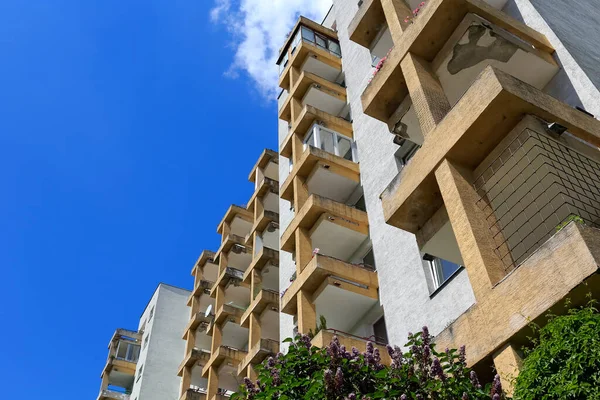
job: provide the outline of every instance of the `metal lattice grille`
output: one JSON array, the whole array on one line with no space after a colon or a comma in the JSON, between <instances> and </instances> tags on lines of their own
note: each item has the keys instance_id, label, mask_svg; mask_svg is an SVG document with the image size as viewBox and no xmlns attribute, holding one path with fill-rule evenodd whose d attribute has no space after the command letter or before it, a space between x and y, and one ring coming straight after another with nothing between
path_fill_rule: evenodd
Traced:
<instances>
[{"instance_id":1,"label":"metal lattice grille","mask_svg":"<svg viewBox=\"0 0 600 400\"><path fill-rule=\"evenodd\" d=\"M600 163L593 159L543 133L526 128L513 141L509 143L499 156L474 180L474 187L479 195L477 204L484 212L495 241L495 250L508 271L521 263L556 232L560 224L571 219L583 220L586 224L597 227L600 223Z\"/></svg>"}]
</instances>

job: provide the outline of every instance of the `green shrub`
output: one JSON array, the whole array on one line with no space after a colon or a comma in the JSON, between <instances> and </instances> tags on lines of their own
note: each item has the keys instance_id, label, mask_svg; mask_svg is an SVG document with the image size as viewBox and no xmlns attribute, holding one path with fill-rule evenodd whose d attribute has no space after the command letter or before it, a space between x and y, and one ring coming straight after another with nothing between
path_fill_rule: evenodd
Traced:
<instances>
[{"instance_id":1,"label":"green shrub","mask_svg":"<svg viewBox=\"0 0 600 400\"><path fill-rule=\"evenodd\" d=\"M369 342L365 352L361 353L356 348L346 349L335 337L330 345L322 349L312 346L308 335L300 336L293 340L287 339L290 344L288 352L268 359L258 370L259 380L255 383L247 379L238 393L231 399L260 400L370 400L380 399L393 400L424 399L455 400L504 399L499 376L486 389L481 386L475 373L466 367L464 346L459 350L447 350L442 353L437 353L427 328L421 332L409 336L408 351L403 353L401 348L388 346L387 350L392 361L391 366L382 365L380 351Z\"/></svg>"},{"instance_id":2,"label":"green shrub","mask_svg":"<svg viewBox=\"0 0 600 400\"><path fill-rule=\"evenodd\" d=\"M600 399L600 314L594 306L594 302L591 300L585 308L571 309L567 315L561 316L551 316L546 326L539 330L539 339L534 340L532 348L526 352L526 356L522 370L517 378L514 398L519 400L548 399Z\"/></svg>"}]
</instances>

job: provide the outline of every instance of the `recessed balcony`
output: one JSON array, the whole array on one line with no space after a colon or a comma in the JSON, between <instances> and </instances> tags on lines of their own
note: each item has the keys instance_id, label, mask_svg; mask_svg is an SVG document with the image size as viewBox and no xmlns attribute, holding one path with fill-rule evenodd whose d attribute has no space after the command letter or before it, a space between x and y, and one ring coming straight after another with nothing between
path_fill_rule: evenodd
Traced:
<instances>
[{"instance_id":1,"label":"recessed balcony","mask_svg":"<svg viewBox=\"0 0 600 400\"><path fill-rule=\"evenodd\" d=\"M251 227L253 220L253 216L251 212L244 207L242 207L235 205L231 205L222 220L218 225L217 232L223 236L223 239L231 234L243 237L247 235Z\"/></svg>"},{"instance_id":2,"label":"recessed balcony","mask_svg":"<svg viewBox=\"0 0 600 400\"><path fill-rule=\"evenodd\" d=\"M533 87L499 70L487 67L456 105L427 137L422 148L414 156L412 160L400 173L399 183L381 195L385 219L390 224L416 234L443 204L435 174L436 169L445 158L474 171L484 160L527 114L533 115L549 123L553 122L565 127L569 133L594 146L600 146L600 123L596 119L561 102Z\"/></svg>"},{"instance_id":3,"label":"recessed balcony","mask_svg":"<svg viewBox=\"0 0 600 400\"><path fill-rule=\"evenodd\" d=\"M273 202L273 200L278 198L279 190L279 182L276 180L267 177L263 177L257 184L255 191L252 195L248 203L248 210L254 210L256 199L262 199L265 204L265 208L271 211L278 212L278 204ZM272 195L272 198L266 198L266 196L269 196Z\"/></svg>"},{"instance_id":4,"label":"recessed balcony","mask_svg":"<svg viewBox=\"0 0 600 400\"><path fill-rule=\"evenodd\" d=\"M256 187L258 187L262 180L266 178L277 181L278 179L278 164L279 160L277 151L266 149L260 155L258 160L252 169L248 177L249 181L255 183Z\"/></svg>"},{"instance_id":5,"label":"recessed balcony","mask_svg":"<svg viewBox=\"0 0 600 400\"><path fill-rule=\"evenodd\" d=\"M408 52L430 63L452 105L457 101L481 71L488 65L505 70L523 81L541 88L551 79L558 70L558 66L550 55L555 51L543 35L480 0L432 0L426 4L402 34L402 40L394 46L381 70L376 74L361 96L364 112L372 117L387 123L391 123L390 119L408 94L408 88L401 64Z\"/></svg>"},{"instance_id":6,"label":"recessed balcony","mask_svg":"<svg viewBox=\"0 0 600 400\"><path fill-rule=\"evenodd\" d=\"M386 28L387 24L381 1L382 0L364 0L355 15L348 27L348 32L350 40L366 48L371 48L373 42L381 32L381 30Z\"/></svg>"},{"instance_id":7,"label":"recessed balcony","mask_svg":"<svg viewBox=\"0 0 600 400\"><path fill-rule=\"evenodd\" d=\"M279 230L279 213L263 209L256 219L253 225L250 234L249 238L256 232L262 234L267 230L272 233ZM277 247L275 246L268 246L271 247ZM251 242L249 239L247 242Z\"/></svg>"},{"instance_id":8,"label":"recessed balcony","mask_svg":"<svg viewBox=\"0 0 600 400\"><path fill-rule=\"evenodd\" d=\"M246 309L243 305L231 304L223 304L216 312L214 323L220 325L226 321L233 322L239 325L240 320Z\"/></svg>"},{"instance_id":9,"label":"recessed balcony","mask_svg":"<svg viewBox=\"0 0 600 400\"><path fill-rule=\"evenodd\" d=\"M257 294L252 301L241 317L240 321L240 325L243 327L249 328L249 318L252 313L258 314L262 314L266 309L270 309L271 311L278 312L279 308L279 292L271 290L261 289Z\"/></svg>"},{"instance_id":10,"label":"recessed balcony","mask_svg":"<svg viewBox=\"0 0 600 400\"><path fill-rule=\"evenodd\" d=\"M256 344L249 349L248 353L240 363L238 367L238 375L245 375L248 365L257 365L263 362L267 357L276 355L279 351L279 341L275 340L267 339L260 339Z\"/></svg>"},{"instance_id":11,"label":"recessed balcony","mask_svg":"<svg viewBox=\"0 0 600 400\"><path fill-rule=\"evenodd\" d=\"M188 297L187 306L190 307L192 306L192 302L194 298L199 296L201 297L205 294L210 295L211 290L214 285L214 281L202 280L198 281L200 282L194 282L196 283L192 292L190 296Z\"/></svg>"},{"instance_id":12,"label":"recessed balcony","mask_svg":"<svg viewBox=\"0 0 600 400\"><path fill-rule=\"evenodd\" d=\"M224 255L227 257L227 267L229 267L243 271L248 267L252 259L252 247L247 242L246 237L239 236L234 234L229 234L224 238L220 247L216 254L216 259L220 262L220 257ZM249 234L252 226L250 222L247 235Z\"/></svg>"},{"instance_id":13,"label":"recessed balcony","mask_svg":"<svg viewBox=\"0 0 600 400\"><path fill-rule=\"evenodd\" d=\"M368 218L365 212L347 205L313 194L308 199L301 210L297 210L296 214L281 238L281 251L294 252L296 247L295 236L296 230L303 229L307 230L313 247L320 249L320 253L340 259L349 259L359 246L368 237Z\"/></svg>"},{"instance_id":14,"label":"recessed balcony","mask_svg":"<svg viewBox=\"0 0 600 400\"><path fill-rule=\"evenodd\" d=\"M200 329L206 331L209 326L212 322L212 318L206 315L206 311L198 312L194 314L186 326L182 339L187 340L188 338L188 332L193 331Z\"/></svg>"},{"instance_id":15,"label":"recessed balcony","mask_svg":"<svg viewBox=\"0 0 600 400\"><path fill-rule=\"evenodd\" d=\"M196 366L203 366L207 364L211 357L210 350L197 348L193 348L186 354L185 358L180 365L178 371L178 376L182 376L184 369Z\"/></svg>"},{"instance_id":16,"label":"recessed balcony","mask_svg":"<svg viewBox=\"0 0 600 400\"><path fill-rule=\"evenodd\" d=\"M246 285L250 285L253 271L259 272L266 268L272 267L277 269L279 265L279 251L274 249L263 246L257 254L255 254L253 261L249 268L244 272L243 281Z\"/></svg>"},{"instance_id":17,"label":"recessed balcony","mask_svg":"<svg viewBox=\"0 0 600 400\"><path fill-rule=\"evenodd\" d=\"M279 118L289 122L293 126L298 119L303 107L309 105L327 113L336 116L340 114L345 107L347 101L345 88L338 84L327 80L309 72L302 72L297 82L294 86L279 112Z\"/></svg>"},{"instance_id":18,"label":"recessed balcony","mask_svg":"<svg viewBox=\"0 0 600 400\"><path fill-rule=\"evenodd\" d=\"M360 180L359 165L355 162L316 147L311 145L307 145L304 151L291 170L289 175L283 184L280 193L281 198L293 202L294 200L294 178L299 177L303 178L307 189L309 193L313 193L340 202L346 202L360 185Z\"/></svg>"},{"instance_id":19,"label":"recessed balcony","mask_svg":"<svg viewBox=\"0 0 600 400\"><path fill-rule=\"evenodd\" d=\"M365 313L378 302L378 280L376 272L370 267L362 265L352 264L334 258L316 254L309 263L286 290L281 298L281 311L287 314L294 315L298 314L297 297L300 291L309 294L315 307L316 315L325 317L328 326L342 331L351 330ZM341 304L345 305L340 308Z\"/></svg>"},{"instance_id":20,"label":"recessed balcony","mask_svg":"<svg viewBox=\"0 0 600 400\"><path fill-rule=\"evenodd\" d=\"M201 274L202 278L207 280L214 281L218 274L218 265L214 264L215 257L215 253L208 250L204 250L199 257L191 271L191 275L195 277L195 278Z\"/></svg>"},{"instance_id":21,"label":"recessed balcony","mask_svg":"<svg viewBox=\"0 0 600 400\"><path fill-rule=\"evenodd\" d=\"M329 114L309 105L305 105L296 121L292 126L289 133L281 144L280 149L281 155L287 158L292 158L292 147L293 137L297 136L303 143L306 136L311 133L311 130L316 122L319 125L348 137L352 139L353 135L352 124L348 121L342 118Z\"/></svg>"},{"instance_id":22,"label":"recessed balcony","mask_svg":"<svg viewBox=\"0 0 600 400\"><path fill-rule=\"evenodd\" d=\"M229 385L224 385L226 379L221 379L222 377L231 376L237 377L237 367L247 354L246 352L232 347L224 346L220 346L213 353L203 369L203 376L207 379L210 368L215 367L219 369L219 386L224 389L234 391L238 389L239 384Z\"/></svg>"},{"instance_id":23,"label":"recessed balcony","mask_svg":"<svg viewBox=\"0 0 600 400\"><path fill-rule=\"evenodd\" d=\"M206 390L205 388L199 389L201 388L195 389L189 388L191 389L186 390L180 398L180 400L206 400Z\"/></svg>"},{"instance_id":24,"label":"recessed balcony","mask_svg":"<svg viewBox=\"0 0 600 400\"><path fill-rule=\"evenodd\" d=\"M342 346L343 345L347 349L351 349L354 347L361 352L365 352L367 347L367 343L371 342L375 348L379 350L382 365L391 365L391 360L385 344L377 343L372 340L332 329L323 329L318 332L311 341L311 345L321 348L323 348L330 345L335 335Z\"/></svg>"},{"instance_id":25,"label":"recessed balcony","mask_svg":"<svg viewBox=\"0 0 600 400\"><path fill-rule=\"evenodd\" d=\"M289 90L290 84L290 70L293 68L303 71L307 71L332 81L338 76L341 70L341 53L337 37L336 32L303 17L300 18L282 49L278 62L280 74L279 82L279 86L284 89Z\"/></svg>"}]
</instances>

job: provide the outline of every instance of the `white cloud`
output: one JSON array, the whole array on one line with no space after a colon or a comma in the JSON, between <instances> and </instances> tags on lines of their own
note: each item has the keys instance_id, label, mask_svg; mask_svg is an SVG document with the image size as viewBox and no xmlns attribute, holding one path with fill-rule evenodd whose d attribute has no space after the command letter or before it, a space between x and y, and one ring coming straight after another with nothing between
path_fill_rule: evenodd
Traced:
<instances>
[{"instance_id":1,"label":"white cloud","mask_svg":"<svg viewBox=\"0 0 600 400\"><path fill-rule=\"evenodd\" d=\"M215 23L224 25L233 37L235 53L234 62L226 72L226 76L237 76L240 70L246 72L255 82L258 89L265 97L273 99L277 93L278 70L275 63L281 47L300 14L320 23L332 4L331 0L238 0L234 3L230 0L215 0L214 6L210 13L211 20Z\"/></svg>"}]
</instances>

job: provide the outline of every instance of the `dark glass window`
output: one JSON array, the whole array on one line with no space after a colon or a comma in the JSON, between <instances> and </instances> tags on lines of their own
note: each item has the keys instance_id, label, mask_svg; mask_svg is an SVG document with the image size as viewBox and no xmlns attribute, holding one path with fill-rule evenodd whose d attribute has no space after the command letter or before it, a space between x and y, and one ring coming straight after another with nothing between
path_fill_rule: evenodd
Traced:
<instances>
[{"instance_id":1,"label":"dark glass window","mask_svg":"<svg viewBox=\"0 0 600 400\"><path fill-rule=\"evenodd\" d=\"M388 339L386 326L385 319L384 317L381 317L378 321L373 324L374 335L377 342L388 344Z\"/></svg>"}]
</instances>

